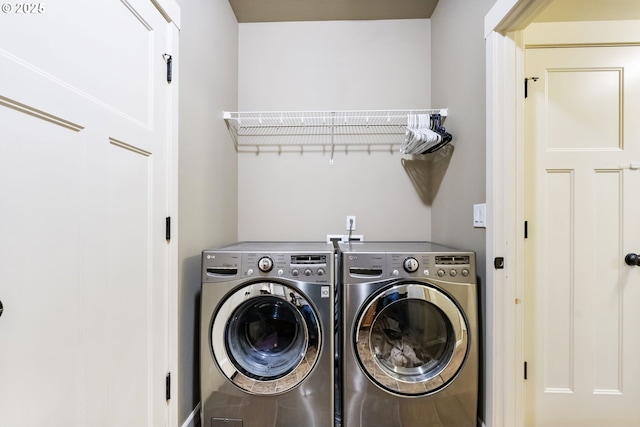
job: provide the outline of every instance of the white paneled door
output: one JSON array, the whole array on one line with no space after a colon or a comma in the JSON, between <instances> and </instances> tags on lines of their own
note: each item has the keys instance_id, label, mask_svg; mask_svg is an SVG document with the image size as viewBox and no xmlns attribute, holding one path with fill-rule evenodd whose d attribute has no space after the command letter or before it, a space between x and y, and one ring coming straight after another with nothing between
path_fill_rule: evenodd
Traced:
<instances>
[{"instance_id":1,"label":"white paneled door","mask_svg":"<svg viewBox=\"0 0 640 427\"><path fill-rule=\"evenodd\" d=\"M169 364L169 244L165 238L165 219L170 209L171 86L167 82L165 57L174 43L171 27L149 0L83 2L66 0L31 4L4 2L0 14L0 300L4 308L0 320L0 427L29 426L83 426L154 427L168 425L168 406L165 396L165 379Z\"/></svg>"},{"instance_id":2,"label":"white paneled door","mask_svg":"<svg viewBox=\"0 0 640 427\"><path fill-rule=\"evenodd\" d=\"M624 257L629 253L640 253L640 56L640 46L624 46L532 48L526 50L526 74L528 78L528 97L525 101L526 117L526 205L528 232L525 248L527 263L524 305L525 313L525 357L527 361L524 407L528 427L631 427L640 425L640 276L640 267L627 265Z\"/></svg>"}]
</instances>

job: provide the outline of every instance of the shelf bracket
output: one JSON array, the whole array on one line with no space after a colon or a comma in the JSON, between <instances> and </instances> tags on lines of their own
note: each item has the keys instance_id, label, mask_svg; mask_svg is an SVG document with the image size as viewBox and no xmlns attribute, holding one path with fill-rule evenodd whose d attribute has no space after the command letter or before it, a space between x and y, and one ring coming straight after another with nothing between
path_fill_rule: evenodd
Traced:
<instances>
[{"instance_id":1,"label":"shelf bracket","mask_svg":"<svg viewBox=\"0 0 640 427\"><path fill-rule=\"evenodd\" d=\"M335 118L335 112L331 112L331 152L329 164L332 165L334 164L334 153L335 147L334 143L335 143L334 139L335 129L335 122L334 124Z\"/></svg>"}]
</instances>

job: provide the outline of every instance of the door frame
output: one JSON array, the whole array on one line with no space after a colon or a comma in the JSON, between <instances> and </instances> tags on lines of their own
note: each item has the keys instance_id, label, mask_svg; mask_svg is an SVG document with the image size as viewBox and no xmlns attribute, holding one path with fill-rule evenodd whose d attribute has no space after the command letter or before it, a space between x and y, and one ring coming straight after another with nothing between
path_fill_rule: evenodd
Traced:
<instances>
[{"instance_id":1,"label":"door frame","mask_svg":"<svg viewBox=\"0 0 640 427\"><path fill-rule=\"evenodd\" d=\"M500 257L504 258L503 268L497 269L492 262L487 262L487 344L486 389L487 403L485 425L492 427L522 427L524 423L523 394L524 328L524 314L520 303L524 290L524 183L524 152L525 144L524 121L524 65L525 45L523 31L540 11L554 0L498 0L485 18L486 60L486 119L487 169L486 188L488 212L487 219L486 254L488 261ZM628 38L638 38L638 33L627 28L610 35L610 43L621 42ZM546 44L542 33L539 43Z\"/></svg>"},{"instance_id":2,"label":"door frame","mask_svg":"<svg viewBox=\"0 0 640 427\"><path fill-rule=\"evenodd\" d=\"M486 200L487 204L486 267L487 293L486 346L485 425L492 427L521 427L524 423L522 384L522 371L519 361L523 360L523 316L522 305L517 303L521 297L524 272L522 239L517 238L524 220L524 178L523 174L524 124L524 95L522 85L516 84L524 80L524 48L522 40L522 31L531 21L537 12L548 5L552 0L498 0L485 17L486 63Z\"/></svg>"},{"instance_id":3,"label":"door frame","mask_svg":"<svg viewBox=\"0 0 640 427\"><path fill-rule=\"evenodd\" d=\"M169 427L177 427L182 425L179 402L182 378L180 374L179 343L179 298L178 223L178 198L179 106L179 34L181 27L181 15L180 7L176 0L149 0L164 18L169 27L167 43L167 48L172 60L172 82L166 86L170 92L169 97L169 121L165 123L167 135L167 166L168 174L167 179L168 201L166 215L172 221L167 221L168 225L174 224L170 231L171 239L167 241L168 247L168 264L164 274L168 275L168 285L167 300L164 305L167 312L167 340L168 344L167 365L167 394L171 398L167 400L168 413L167 422ZM154 215L163 215L160 211Z\"/></svg>"}]
</instances>

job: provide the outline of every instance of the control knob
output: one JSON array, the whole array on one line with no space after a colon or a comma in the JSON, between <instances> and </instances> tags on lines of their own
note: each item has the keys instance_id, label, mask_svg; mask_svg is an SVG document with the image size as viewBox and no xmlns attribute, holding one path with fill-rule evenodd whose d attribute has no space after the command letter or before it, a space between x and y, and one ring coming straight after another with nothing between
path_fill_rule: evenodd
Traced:
<instances>
[{"instance_id":1,"label":"control knob","mask_svg":"<svg viewBox=\"0 0 640 427\"><path fill-rule=\"evenodd\" d=\"M409 273L413 273L417 271L419 267L419 264L416 258L412 257L409 257L404 260L403 265L404 270Z\"/></svg>"},{"instance_id":2,"label":"control knob","mask_svg":"<svg viewBox=\"0 0 640 427\"><path fill-rule=\"evenodd\" d=\"M266 273L267 272L271 271L273 268L273 260L269 257L265 256L265 257L260 258L258 262L258 266L259 270Z\"/></svg>"}]
</instances>

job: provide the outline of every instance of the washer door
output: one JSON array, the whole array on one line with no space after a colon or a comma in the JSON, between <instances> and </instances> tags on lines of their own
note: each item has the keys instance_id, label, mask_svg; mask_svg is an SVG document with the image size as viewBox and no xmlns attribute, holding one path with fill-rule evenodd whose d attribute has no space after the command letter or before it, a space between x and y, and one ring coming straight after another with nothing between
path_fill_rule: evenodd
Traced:
<instances>
[{"instance_id":1,"label":"washer door","mask_svg":"<svg viewBox=\"0 0 640 427\"><path fill-rule=\"evenodd\" d=\"M223 374L236 386L249 393L263 395L278 394L288 391L302 382L312 370L318 358L320 345L320 328L317 314L305 297L295 288L277 282L256 282L236 289L224 300L214 314L211 324L211 348L214 359Z\"/></svg>"},{"instance_id":2,"label":"washer door","mask_svg":"<svg viewBox=\"0 0 640 427\"><path fill-rule=\"evenodd\" d=\"M413 282L394 285L379 292L370 299L356 319L356 327L354 335L354 344L361 367L371 380L384 390L401 395L417 396L431 394L447 386L457 375L464 363L469 348L468 325L460 308L448 295L435 287L427 284Z\"/></svg>"}]
</instances>

